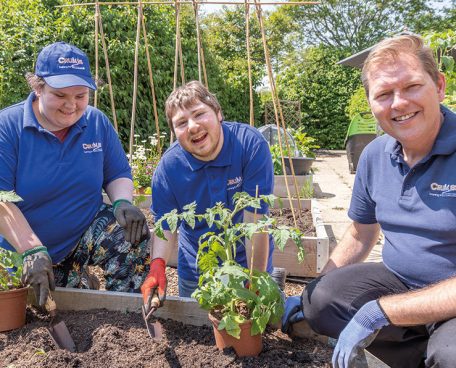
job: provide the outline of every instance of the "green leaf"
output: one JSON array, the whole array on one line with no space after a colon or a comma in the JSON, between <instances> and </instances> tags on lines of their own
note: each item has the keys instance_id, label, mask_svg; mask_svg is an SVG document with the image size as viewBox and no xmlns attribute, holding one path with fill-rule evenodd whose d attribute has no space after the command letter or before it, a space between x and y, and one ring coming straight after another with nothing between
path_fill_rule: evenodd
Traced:
<instances>
[{"instance_id":1,"label":"green leaf","mask_svg":"<svg viewBox=\"0 0 456 368\"><path fill-rule=\"evenodd\" d=\"M19 196L13 191L0 191L0 202L19 202L23 200L20 196Z\"/></svg>"},{"instance_id":2,"label":"green leaf","mask_svg":"<svg viewBox=\"0 0 456 368\"><path fill-rule=\"evenodd\" d=\"M274 240L274 243L282 252L287 242L290 237L290 232L288 229L281 226L282 227L277 228L272 231L272 235Z\"/></svg>"},{"instance_id":3,"label":"green leaf","mask_svg":"<svg viewBox=\"0 0 456 368\"><path fill-rule=\"evenodd\" d=\"M166 215L166 220L169 226L171 232L174 233L176 232L178 223L179 217L177 213L177 210L174 210L172 211Z\"/></svg>"}]
</instances>

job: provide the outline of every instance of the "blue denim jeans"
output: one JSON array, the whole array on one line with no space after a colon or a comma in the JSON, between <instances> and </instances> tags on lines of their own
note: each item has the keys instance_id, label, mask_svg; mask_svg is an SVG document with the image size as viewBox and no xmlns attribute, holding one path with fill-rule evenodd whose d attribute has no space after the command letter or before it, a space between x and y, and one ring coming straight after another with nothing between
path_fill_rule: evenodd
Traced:
<instances>
[{"instance_id":1,"label":"blue denim jeans","mask_svg":"<svg viewBox=\"0 0 456 368\"><path fill-rule=\"evenodd\" d=\"M198 281L191 280L187 280L180 277L178 277L178 281L179 295L181 297L190 297L193 292L198 286Z\"/></svg>"}]
</instances>

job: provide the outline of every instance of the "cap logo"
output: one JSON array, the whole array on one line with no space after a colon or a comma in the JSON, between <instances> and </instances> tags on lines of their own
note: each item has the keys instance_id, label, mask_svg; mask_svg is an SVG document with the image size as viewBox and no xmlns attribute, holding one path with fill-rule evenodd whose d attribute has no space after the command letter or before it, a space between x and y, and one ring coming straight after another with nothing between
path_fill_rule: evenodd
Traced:
<instances>
[{"instance_id":1,"label":"cap logo","mask_svg":"<svg viewBox=\"0 0 456 368\"><path fill-rule=\"evenodd\" d=\"M79 58L71 57L67 58L63 57L59 57L58 59L58 63L61 64L66 64L64 65L59 65L59 68L63 69L64 68L80 69L85 70L85 68L83 65L83 60Z\"/></svg>"}]
</instances>

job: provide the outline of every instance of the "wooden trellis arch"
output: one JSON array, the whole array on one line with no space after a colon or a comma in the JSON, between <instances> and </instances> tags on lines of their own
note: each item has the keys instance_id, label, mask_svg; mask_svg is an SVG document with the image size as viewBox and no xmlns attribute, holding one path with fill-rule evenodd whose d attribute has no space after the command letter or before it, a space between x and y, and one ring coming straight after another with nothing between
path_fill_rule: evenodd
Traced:
<instances>
[{"instance_id":1,"label":"wooden trellis arch","mask_svg":"<svg viewBox=\"0 0 456 368\"><path fill-rule=\"evenodd\" d=\"M95 12L94 18L95 24L95 79L98 80L98 60L99 36L101 39L106 67L107 80L109 88L110 98L114 127L118 128L109 62L102 21L100 6L115 5L124 5L137 6L138 11L134 59L134 71L132 107L130 130L129 148L130 160L132 156L135 127L138 77L138 59L140 38L142 33L144 39L147 61L156 133L159 137L160 132L152 67L150 61L149 48L143 12L143 5L167 5L174 6L176 22L175 41L175 57L173 86L175 90L180 76L181 84L185 83L184 67L182 53L180 29L180 7L184 4L189 4L193 6L195 16L198 60L198 80L208 86L204 57L204 51L201 39L201 33L199 25L199 6L206 4L233 5L244 5L246 25L246 48L250 96L250 113L249 123L253 126L254 122L253 89L251 67L250 42L250 7L254 5L260 28L269 84L272 96L274 119L278 129L278 141L282 158L282 167L286 167L282 147L282 136L280 126L286 132L286 126L282 106L277 93L270 60L269 49L267 44L262 11L262 5L311 5L319 3L312 1L296 2L263 2L259 0L229 1L180 0L158 1L145 1L127 2L123 1L113 2L101 2L97 0L92 3L61 5L57 7L95 6ZM294 187L298 197L298 208L301 209L298 186L293 166L289 157ZM287 190L287 195L290 201L293 218L296 226L296 217L291 198L287 175L285 175L285 182ZM285 133L285 146L288 152L290 149L288 139ZM97 106L98 95L95 91L94 106ZM162 149L159 142L158 150L160 154Z\"/></svg>"}]
</instances>

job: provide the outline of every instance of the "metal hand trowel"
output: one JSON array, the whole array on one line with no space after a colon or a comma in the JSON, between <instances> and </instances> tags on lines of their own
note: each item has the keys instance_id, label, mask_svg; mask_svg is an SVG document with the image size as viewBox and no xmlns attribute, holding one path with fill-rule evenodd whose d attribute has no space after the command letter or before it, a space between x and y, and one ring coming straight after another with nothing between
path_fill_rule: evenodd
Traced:
<instances>
[{"instance_id":1,"label":"metal hand trowel","mask_svg":"<svg viewBox=\"0 0 456 368\"><path fill-rule=\"evenodd\" d=\"M153 313L159 308L160 302L158 295L153 291L149 296L148 305L152 306L147 314L144 304L142 307L142 313L148 332L149 336L153 339L157 340L161 340L162 336L162 325L158 322L151 323L149 320Z\"/></svg>"},{"instance_id":2,"label":"metal hand trowel","mask_svg":"<svg viewBox=\"0 0 456 368\"><path fill-rule=\"evenodd\" d=\"M56 304L50 293L46 302L46 308L51 318L50 324L47 328L51 338L56 346L60 349L64 349L72 352L76 352L76 347L74 342L64 321L59 319L57 315L57 309Z\"/></svg>"}]
</instances>

